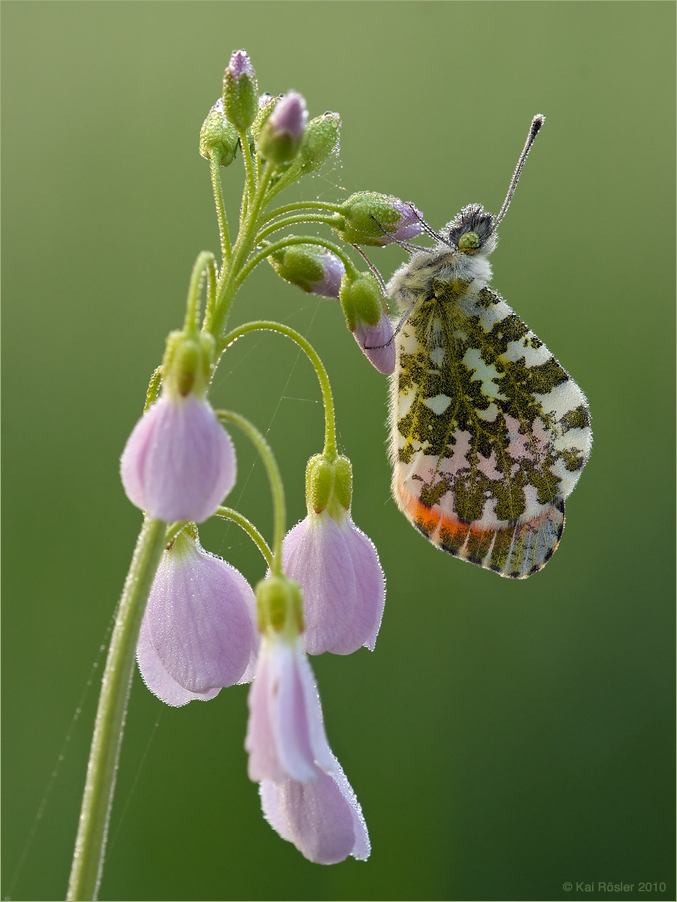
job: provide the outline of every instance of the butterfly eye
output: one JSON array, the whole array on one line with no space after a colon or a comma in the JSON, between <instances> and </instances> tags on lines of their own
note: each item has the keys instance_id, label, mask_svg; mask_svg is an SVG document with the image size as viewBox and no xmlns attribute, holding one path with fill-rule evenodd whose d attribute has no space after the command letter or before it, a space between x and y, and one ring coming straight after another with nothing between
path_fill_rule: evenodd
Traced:
<instances>
[{"instance_id":1,"label":"butterfly eye","mask_svg":"<svg viewBox=\"0 0 677 902\"><path fill-rule=\"evenodd\" d=\"M458 244L459 251L471 255L476 253L480 246L480 240L478 234L472 231L468 231L461 235Z\"/></svg>"}]
</instances>

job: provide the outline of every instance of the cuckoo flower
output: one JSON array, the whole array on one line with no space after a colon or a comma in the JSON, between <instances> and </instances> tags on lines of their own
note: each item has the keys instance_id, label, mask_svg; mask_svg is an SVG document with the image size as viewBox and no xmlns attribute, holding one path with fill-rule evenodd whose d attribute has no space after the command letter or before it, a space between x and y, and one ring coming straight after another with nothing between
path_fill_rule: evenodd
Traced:
<instances>
[{"instance_id":1,"label":"cuckoo flower","mask_svg":"<svg viewBox=\"0 0 677 902\"><path fill-rule=\"evenodd\" d=\"M279 276L309 293L313 293L319 296L338 299L341 281L345 268L341 260L327 249L312 244L297 244L275 251L268 259Z\"/></svg>"},{"instance_id":2,"label":"cuckoo flower","mask_svg":"<svg viewBox=\"0 0 677 902\"><path fill-rule=\"evenodd\" d=\"M397 197L370 192L359 192L352 195L341 206L340 218L335 228L342 239L351 244L373 245L380 246L408 241L423 231L423 217L413 204L404 202Z\"/></svg>"},{"instance_id":3,"label":"cuckoo flower","mask_svg":"<svg viewBox=\"0 0 677 902\"><path fill-rule=\"evenodd\" d=\"M370 853L369 836L360 805L338 761L334 757L334 769L328 774L316 767L315 779L303 783L289 779L279 783L267 779L260 783L260 793L263 812L266 819L282 838L293 843L308 860L321 864L334 864L351 855L358 860L366 860Z\"/></svg>"},{"instance_id":4,"label":"cuckoo flower","mask_svg":"<svg viewBox=\"0 0 677 902\"><path fill-rule=\"evenodd\" d=\"M262 636L254 681L249 696L250 711L245 747L249 755L248 774L255 783L267 779L280 782L290 779L299 782L315 779L315 763L329 772L334 766L334 759L326 739L320 702L313 674L304 651L300 633L303 627L303 601L300 586L283 575L272 575L259 583L256 590L258 621Z\"/></svg>"},{"instance_id":5,"label":"cuckoo flower","mask_svg":"<svg viewBox=\"0 0 677 902\"><path fill-rule=\"evenodd\" d=\"M142 676L148 687L158 698L172 706L181 706L194 699L209 700L224 687L252 680L258 644L254 593L244 577L228 563L202 549L197 538L180 533L163 555L150 594L137 646L137 659Z\"/></svg>"},{"instance_id":6,"label":"cuckoo flower","mask_svg":"<svg viewBox=\"0 0 677 902\"><path fill-rule=\"evenodd\" d=\"M290 530L283 542L283 564L289 576L299 582L303 589L305 625L304 642L308 654L319 654L328 651L338 654L350 654L363 645L373 651L382 618L385 600L385 580L376 549L370 539L356 527L350 514L352 483L351 465L347 458L341 457L331 462L318 455L309 461L306 478L307 517Z\"/></svg>"},{"instance_id":7,"label":"cuckoo flower","mask_svg":"<svg viewBox=\"0 0 677 902\"><path fill-rule=\"evenodd\" d=\"M232 443L205 397L210 371L211 344L207 335L187 336L182 333L172 333L169 337L163 363L163 393L159 400L145 412L130 435L121 458L121 477L127 496L151 518L170 522L187 520L200 523L211 516L234 484L236 471L235 455Z\"/></svg>"},{"instance_id":8,"label":"cuckoo flower","mask_svg":"<svg viewBox=\"0 0 677 902\"><path fill-rule=\"evenodd\" d=\"M381 286L372 271L360 273L345 273L341 282L339 296L347 325L361 349L376 369L383 374L390 375L394 370L396 356L393 331L388 308Z\"/></svg>"},{"instance_id":9,"label":"cuckoo flower","mask_svg":"<svg viewBox=\"0 0 677 902\"><path fill-rule=\"evenodd\" d=\"M315 779L315 761L326 770L331 770L334 766L332 753L327 743L319 697L311 668L304 651L301 637L291 639L277 632L268 632L262 636L255 677L249 696L250 713L245 745L249 757L248 774L255 783L267 779L282 782L288 779L301 782Z\"/></svg>"},{"instance_id":10,"label":"cuckoo flower","mask_svg":"<svg viewBox=\"0 0 677 902\"><path fill-rule=\"evenodd\" d=\"M373 326L358 317L353 334L354 338L367 358L377 370L385 375L389 375L393 373L396 361L396 351L394 339L394 333L389 313L386 309L382 314L378 322Z\"/></svg>"}]
</instances>

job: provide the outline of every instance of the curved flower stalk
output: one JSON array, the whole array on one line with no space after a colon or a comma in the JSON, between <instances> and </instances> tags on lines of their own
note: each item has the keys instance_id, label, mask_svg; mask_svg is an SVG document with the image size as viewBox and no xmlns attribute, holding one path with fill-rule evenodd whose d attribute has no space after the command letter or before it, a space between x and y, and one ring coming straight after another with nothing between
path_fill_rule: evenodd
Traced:
<instances>
[{"instance_id":1,"label":"curved flower stalk","mask_svg":"<svg viewBox=\"0 0 677 902\"><path fill-rule=\"evenodd\" d=\"M181 706L194 699L208 700L216 696L222 687L251 681L258 649L254 593L242 574L220 558L205 551L197 539L182 532L164 552L152 586L137 645L137 658L142 677L150 691L170 706Z\"/></svg>"},{"instance_id":2,"label":"curved flower stalk","mask_svg":"<svg viewBox=\"0 0 677 902\"><path fill-rule=\"evenodd\" d=\"M330 462L319 455L309 461L306 478L307 517L288 532L283 543L283 561L286 573L303 587L305 624L304 643L308 654L319 654L328 651L338 654L350 654L363 645L373 651L381 622L385 601L385 580L376 549L371 541L354 523L350 514L352 475L350 463L344 456Z\"/></svg>"},{"instance_id":3,"label":"curved flower stalk","mask_svg":"<svg viewBox=\"0 0 677 902\"><path fill-rule=\"evenodd\" d=\"M293 843L305 858L315 863L328 865L338 863L351 855L360 862L368 859L371 848L366 824L359 802L338 761L334 757L334 767L329 775L316 767L315 779L303 783L289 779L279 783L266 779L260 783L260 795L264 817L283 839Z\"/></svg>"}]
</instances>

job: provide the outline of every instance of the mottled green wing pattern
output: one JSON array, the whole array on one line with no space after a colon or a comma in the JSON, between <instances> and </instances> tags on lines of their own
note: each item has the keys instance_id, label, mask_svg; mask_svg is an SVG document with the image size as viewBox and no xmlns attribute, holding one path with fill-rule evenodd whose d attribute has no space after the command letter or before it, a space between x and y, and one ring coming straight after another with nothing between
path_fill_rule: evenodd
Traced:
<instances>
[{"instance_id":1,"label":"mottled green wing pattern","mask_svg":"<svg viewBox=\"0 0 677 902\"><path fill-rule=\"evenodd\" d=\"M592 438L587 402L582 392L543 344L496 293L486 286L474 291L474 282L432 279L432 290L420 298L398 336L398 362L392 388L392 422L393 490L399 506L415 526L435 544L455 555L506 576L523 578L542 568L556 548L564 526L564 499L571 493L589 456Z\"/></svg>"}]
</instances>

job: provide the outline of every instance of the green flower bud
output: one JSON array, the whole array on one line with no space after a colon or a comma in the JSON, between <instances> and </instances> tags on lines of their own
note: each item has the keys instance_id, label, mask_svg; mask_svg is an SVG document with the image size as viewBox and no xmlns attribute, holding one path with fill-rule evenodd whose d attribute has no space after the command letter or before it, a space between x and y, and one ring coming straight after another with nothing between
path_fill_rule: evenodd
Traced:
<instances>
[{"instance_id":1,"label":"green flower bud","mask_svg":"<svg viewBox=\"0 0 677 902\"><path fill-rule=\"evenodd\" d=\"M195 394L198 398L204 398L208 387L214 355L215 345L213 337L207 333L199 332L189 335L179 331L173 331L168 336L162 365L163 383L167 391L184 397L191 393Z\"/></svg>"},{"instance_id":2,"label":"green flower bud","mask_svg":"<svg viewBox=\"0 0 677 902\"><path fill-rule=\"evenodd\" d=\"M229 65L224 74L223 87L223 108L226 116L238 131L245 131L253 122L258 112L258 87L255 73L248 56L244 50L233 52Z\"/></svg>"},{"instance_id":3,"label":"green flower bud","mask_svg":"<svg viewBox=\"0 0 677 902\"><path fill-rule=\"evenodd\" d=\"M294 637L303 632L305 627L303 615L303 597L300 585L283 574L279 576L271 575L258 583L255 590L257 609L258 630L263 633L270 629L278 633L284 631Z\"/></svg>"},{"instance_id":4,"label":"green flower bud","mask_svg":"<svg viewBox=\"0 0 677 902\"><path fill-rule=\"evenodd\" d=\"M306 503L308 511L318 514L328 508L331 515L337 519L349 511L352 497L352 467L349 459L343 456L330 460L319 454L311 458L308 462L306 470Z\"/></svg>"},{"instance_id":5,"label":"green flower bud","mask_svg":"<svg viewBox=\"0 0 677 902\"><path fill-rule=\"evenodd\" d=\"M211 109L202 126L200 133L199 152L204 158L209 160L216 155L221 166L228 166L234 160L239 142L239 137L236 130L226 117L223 111L223 99L219 98L217 102Z\"/></svg>"},{"instance_id":6,"label":"green flower bud","mask_svg":"<svg viewBox=\"0 0 677 902\"><path fill-rule=\"evenodd\" d=\"M299 153L299 162L302 166L305 173L314 171L320 168L330 155L338 151L341 120L338 113L327 112L321 116L315 118L310 121L306 130Z\"/></svg>"},{"instance_id":7,"label":"green flower bud","mask_svg":"<svg viewBox=\"0 0 677 902\"><path fill-rule=\"evenodd\" d=\"M358 321L374 327L381 318L384 312L384 300L381 288L374 274L370 272L362 272L353 278L346 272L342 279L339 297L349 331L354 332Z\"/></svg>"},{"instance_id":8,"label":"green flower bud","mask_svg":"<svg viewBox=\"0 0 677 902\"><path fill-rule=\"evenodd\" d=\"M270 263L280 277L306 291L323 297L338 298L341 279L344 269L342 261L328 250L317 245L291 245L277 251L267 258Z\"/></svg>"},{"instance_id":9,"label":"green flower bud","mask_svg":"<svg viewBox=\"0 0 677 902\"><path fill-rule=\"evenodd\" d=\"M381 246L396 242L407 241L419 234L422 230L422 216L412 204L407 204L395 197L371 192L357 192L341 205L343 222L335 227L338 234L346 243Z\"/></svg>"}]
</instances>

